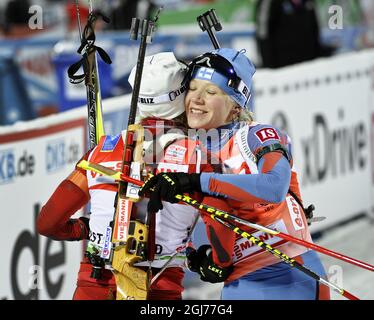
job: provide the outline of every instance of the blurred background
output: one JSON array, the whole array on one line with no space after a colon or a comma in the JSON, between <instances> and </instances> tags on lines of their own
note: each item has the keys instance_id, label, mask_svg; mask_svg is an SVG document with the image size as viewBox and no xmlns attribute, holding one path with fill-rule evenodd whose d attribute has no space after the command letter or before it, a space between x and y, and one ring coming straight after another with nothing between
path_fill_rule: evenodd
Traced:
<instances>
[{"instance_id":1,"label":"blurred background","mask_svg":"<svg viewBox=\"0 0 374 320\"><path fill-rule=\"evenodd\" d=\"M295 161L301 181L302 194L306 204L315 203L317 216L325 216L326 220L312 224L313 237L318 244L367 262L374 264L373 250L370 246L373 239L374 167L374 1L370 0L163 0L92 0L93 7L111 18L110 24L99 21L96 25L96 44L104 49L114 61L110 66L97 57L106 134L115 134L126 128L131 89L126 79L136 63L139 43L129 39L131 17L152 18L159 7L164 6L152 44L147 47L147 54L172 50L178 58L188 62L193 57L213 48L208 36L200 30L195 18L213 7L224 28L216 34L221 46L243 49L257 67L253 100L256 119L260 122L271 123L287 131L293 140ZM67 76L67 68L82 57L76 52L80 44L75 1L49 0L0 0L0 210L3 221L0 228L2 256L0 290L0 299L70 299L73 293L82 250L82 244L55 242L38 236L35 231L35 216L62 179L66 177L87 148L86 91L84 84L71 84ZM336 260L323 257L330 280L364 299L374 299L374 291L369 285L374 276L369 272ZM218 299L220 286L201 283L194 275L187 273L185 299ZM82 28L86 24L89 8L88 0L79 0ZM201 223L194 234L197 244L206 241Z\"/></svg>"}]
</instances>

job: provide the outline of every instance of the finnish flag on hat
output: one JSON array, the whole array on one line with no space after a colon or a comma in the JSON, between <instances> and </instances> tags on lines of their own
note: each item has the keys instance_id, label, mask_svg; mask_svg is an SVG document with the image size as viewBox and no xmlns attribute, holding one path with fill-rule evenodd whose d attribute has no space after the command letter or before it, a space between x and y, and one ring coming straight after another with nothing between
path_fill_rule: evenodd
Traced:
<instances>
[{"instance_id":1,"label":"finnish flag on hat","mask_svg":"<svg viewBox=\"0 0 374 320\"><path fill-rule=\"evenodd\" d=\"M202 79L211 80L214 73L214 69L205 67L200 67L196 76L198 78Z\"/></svg>"}]
</instances>

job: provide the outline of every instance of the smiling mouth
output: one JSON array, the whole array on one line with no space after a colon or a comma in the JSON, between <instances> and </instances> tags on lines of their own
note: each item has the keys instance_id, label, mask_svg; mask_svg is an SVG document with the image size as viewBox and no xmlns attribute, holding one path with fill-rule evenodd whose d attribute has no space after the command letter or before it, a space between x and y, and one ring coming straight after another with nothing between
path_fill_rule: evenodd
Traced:
<instances>
[{"instance_id":1,"label":"smiling mouth","mask_svg":"<svg viewBox=\"0 0 374 320\"><path fill-rule=\"evenodd\" d=\"M203 114L207 113L207 112L200 109L192 108L190 108L190 113L195 114Z\"/></svg>"}]
</instances>

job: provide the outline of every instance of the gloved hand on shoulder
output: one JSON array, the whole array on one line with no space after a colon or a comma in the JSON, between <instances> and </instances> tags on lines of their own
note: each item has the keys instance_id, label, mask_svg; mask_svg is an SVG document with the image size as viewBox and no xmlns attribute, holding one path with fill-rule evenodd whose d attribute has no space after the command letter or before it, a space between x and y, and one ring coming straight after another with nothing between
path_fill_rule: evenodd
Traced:
<instances>
[{"instance_id":1,"label":"gloved hand on shoulder","mask_svg":"<svg viewBox=\"0 0 374 320\"><path fill-rule=\"evenodd\" d=\"M212 283L217 283L225 281L233 271L233 266L225 267L221 267L214 263L212 255L212 249L210 245L202 245L196 250L191 248L187 254L187 266L191 271L196 272L200 275L200 280Z\"/></svg>"},{"instance_id":2,"label":"gloved hand on shoulder","mask_svg":"<svg viewBox=\"0 0 374 320\"><path fill-rule=\"evenodd\" d=\"M139 192L139 196L149 195L150 199L148 203L148 211L152 212L156 212L163 209L162 200L172 203L176 203L180 201L174 197L178 194L188 193L195 192L201 192L200 178L200 174L192 173L194 174L182 173L161 173L152 177L146 181L142 187Z\"/></svg>"}]
</instances>

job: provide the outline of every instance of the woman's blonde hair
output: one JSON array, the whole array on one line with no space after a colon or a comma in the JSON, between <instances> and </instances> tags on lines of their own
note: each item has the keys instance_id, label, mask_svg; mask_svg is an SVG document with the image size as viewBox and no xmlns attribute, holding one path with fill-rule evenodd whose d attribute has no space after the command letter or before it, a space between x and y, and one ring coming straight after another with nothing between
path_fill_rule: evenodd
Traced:
<instances>
[{"instance_id":1,"label":"woman's blonde hair","mask_svg":"<svg viewBox=\"0 0 374 320\"><path fill-rule=\"evenodd\" d=\"M238 120L239 121L243 121L248 122L250 123L254 121L254 116L253 112L249 111L249 110L242 108L241 108L239 113Z\"/></svg>"},{"instance_id":2,"label":"woman's blonde hair","mask_svg":"<svg viewBox=\"0 0 374 320\"><path fill-rule=\"evenodd\" d=\"M229 95L225 94L227 98L229 103L234 109L238 108L239 110L237 117L232 121L241 121L251 123L253 120L254 122L254 116L253 112L250 111L244 108L243 108L230 97Z\"/></svg>"}]
</instances>

